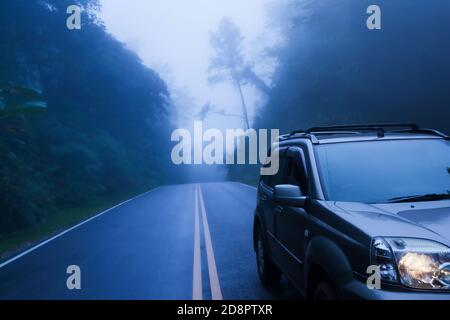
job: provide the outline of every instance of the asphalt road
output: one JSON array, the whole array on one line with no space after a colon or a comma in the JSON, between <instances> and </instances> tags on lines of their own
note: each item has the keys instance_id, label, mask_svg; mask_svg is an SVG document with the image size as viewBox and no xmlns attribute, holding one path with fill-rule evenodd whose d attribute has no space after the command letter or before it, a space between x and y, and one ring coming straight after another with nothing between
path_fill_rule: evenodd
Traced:
<instances>
[{"instance_id":1,"label":"asphalt road","mask_svg":"<svg viewBox=\"0 0 450 320\"><path fill-rule=\"evenodd\" d=\"M252 226L256 195L255 188L236 183L212 183L161 187L109 210L82 224L35 247L12 260L0 263L0 299L176 299L294 299L300 297L285 279L278 290L268 290L261 286L257 274L254 253L252 247ZM81 290L69 290L66 283L69 276L66 269L72 265L79 266L81 273Z\"/></svg>"}]
</instances>

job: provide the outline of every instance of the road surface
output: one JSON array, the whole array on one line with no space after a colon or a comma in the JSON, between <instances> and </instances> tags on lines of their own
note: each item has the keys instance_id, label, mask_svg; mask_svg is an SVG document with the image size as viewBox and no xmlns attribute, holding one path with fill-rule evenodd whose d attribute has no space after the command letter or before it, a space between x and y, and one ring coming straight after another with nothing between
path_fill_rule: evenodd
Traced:
<instances>
[{"instance_id":1,"label":"road surface","mask_svg":"<svg viewBox=\"0 0 450 320\"><path fill-rule=\"evenodd\" d=\"M218 183L182 185L161 187L100 214L92 219L41 244L8 261L0 263L0 299L150 299L183 299L292 299L300 297L284 279L278 290L268 290L261 286L258 279L252 245L252 226L256 192L253 188L240 183ZM73 265L80 267L80 290L69 290L67 286L67 268Z\"/></svg>"}]
</instances>

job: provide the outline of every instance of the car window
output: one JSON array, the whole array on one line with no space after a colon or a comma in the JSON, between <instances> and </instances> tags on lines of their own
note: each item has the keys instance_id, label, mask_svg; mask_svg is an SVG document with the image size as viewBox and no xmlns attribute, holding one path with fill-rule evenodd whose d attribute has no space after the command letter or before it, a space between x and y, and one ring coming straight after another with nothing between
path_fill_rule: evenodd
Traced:
<instances>
[{"instance_id":1,"label":"car window","mask_svg":"<svg viewBox=\"0 0 450 320\"><path fill-rule=\"evenodd\" d=\"M308 192L308 182L307 175L305 171L305 167L303 163L303 159L300 159L297 157L291 159L290 164L289 171L287 176L286 183L299 186L303 194L306 195Z\"/></svg>"},{"instance_id":2,"label":"car window","mask_svg":"<svg viewBox=\"0 0 450 320\"><path fill-rule=\"evenodd\" d=\"M269 187L271 186L271 183L272 175L261 175L261 180L263 183L265 185ZM271 149L270 147L267 153L267 157L270 157L271 155ZM268 164L266 165L262 166L264 167L269 167L270 165Z\"/></svg>"},{"instance_id":3,"label":"car window","mask_svg":"<svg viewBox=\"0 0 450 320\"><path fill-rule=\"evenodd\" d=\"M422 140L409 140L387 141L356 142L322 145L317 147L318 161L323 185L325 189L328 200L371 203L385 203L396 198L408 196L415 196L431 194L450 194L450 142L439 139L424 139Z\"/></svg>"},{"instance_id":4,"label":"car window","mask_svg":"<svg viewBox=\"0 0 450 320\"><path fill-rule=\"evenodd\" d=\"M270 187L274 188L274 186L282 184L286 184L286 178L288 173L290 169L290 163L291 159L287 157L283 156L280 157L279 169L276 175L271 176L270 183Z\"/></svg>"}]
</instances>

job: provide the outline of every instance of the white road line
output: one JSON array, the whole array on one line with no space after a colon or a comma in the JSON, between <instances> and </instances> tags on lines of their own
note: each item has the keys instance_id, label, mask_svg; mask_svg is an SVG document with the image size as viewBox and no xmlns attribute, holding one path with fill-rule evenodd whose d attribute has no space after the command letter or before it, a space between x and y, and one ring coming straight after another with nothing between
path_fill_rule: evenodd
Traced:
<instances>
[{"instance_id":1,"label":"white road line","mask_svg":"<svg viewBox=\"0 0 450 320\"><path fill-rule=\"evenodd\" d=\"M210 232L206 214L202 191L200 185L198 188L199 192L199 196L200 206L202 213L203 228L204 232L206 249L207 257L207 261L210 283L212 298L214 300L223 300L216 264L214 254Z\"/></svg>"},{"instance_id":2,"label":"white road line","mask_svg":"<svg viewBox=\"0 0 450 320\"><path fill-rule=\"evenodd\" d=\"M127 203L137 199L155 191L161 187L159 187L152 190L137 196L121 203L94 216L68 229L52 237L25 251L6 261L0 264L0 269L6 266L28 254L32 252L54 240L83 225L121 206Z\"/></svg>"},{"instance_id":3,"label":"white road line","mask_svg":"<svg viewBox=\"0 0 450 320\"><path fill-rule=\"evenodd\" d=\"M194 213L195 215L194 222L195 220L194 241L194 250L193 273L193 300L203 300L202 287L202 274L201 265L200 234L199 212L198 205L198 187L196 184L195 189L195 209Z\"/></svg>"}]
</instances>

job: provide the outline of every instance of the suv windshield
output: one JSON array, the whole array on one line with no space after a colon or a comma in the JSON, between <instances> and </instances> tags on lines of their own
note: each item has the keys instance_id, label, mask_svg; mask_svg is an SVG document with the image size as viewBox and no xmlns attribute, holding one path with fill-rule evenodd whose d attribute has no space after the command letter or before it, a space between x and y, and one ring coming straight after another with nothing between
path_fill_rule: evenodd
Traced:
<instances>
[{"instance_id":1,"label":"suv windshield","mask_svg":"<svg viewBox=\"0 0 450 320\"><path fill-rule=\"evenodd\" d=\"M385 141L353 142L321 145L317 147L321 177L328 200L335 201L374 203L385 203L405 197L416 197L428 195L450 195L450 143L444 140L432 139L423 139L421 140L397 140Z\"/></svg>"}]
</instances>

